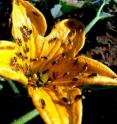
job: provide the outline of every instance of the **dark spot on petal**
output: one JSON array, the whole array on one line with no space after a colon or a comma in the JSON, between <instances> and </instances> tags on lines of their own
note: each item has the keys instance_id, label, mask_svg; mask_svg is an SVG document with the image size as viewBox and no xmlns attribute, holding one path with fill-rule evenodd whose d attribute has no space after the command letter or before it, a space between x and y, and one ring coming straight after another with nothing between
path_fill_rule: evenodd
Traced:
<instances>
[{"instance_id":1,"label":"dark spot on petal","mask_svg":"<svg viewBox=\"0 0 117 124\"><path fill-rule=\"evenodd\" d=\"M31 58L30 61L32 62L36 62L40 59L36 58Z\"/></svg>"},{"instance_id":2,"label":"dark spot on petal","mask_svg":"<svg viewBox=\"0 0 117 124\"><path fill-rule=\"evenodd\" d=\"M56 79L56 73L54 72L51 74L53 75L53 79Z\"/></svg>"},{"instance_id":3,"label":"dark spot on petal","mask_svg":"<svg viewBox=\"0 0 117 124\"><path fill-rule=\"evenodd\" d=\"M20 58L24 60L25 56L22 56L24 55L20 52L16 52L16 55Z\"/></svg>"},{"instance_id":4,"label":"dark spot on petal","mask_svg":"<svg viewBox=\"0 0 117 124\"><path fill-rule=\"evenodd\" d=\"M19 4L19 0L15 0L15 2L18 6Z\"/></svg>"},{"instance_id":5,"label":"dark spot on petal","mask_svg":"<svg viewBox=\"0 0 117 124\"><path fill-rule=\"evenodd\" d=\"M40 15L37 13L38 12L33 11L32 10L33 15L38 16Z\"/></svg>"},{"instance_id":6,"label":"dark spot on petal","mask_svg":"<svg viewBox=\"0 0 117 124\"><path fill-rule=\"evenodd\" d=\"M59 39L56 37L52 38L54 39L49 40L49 44L50 43L57 41Z\"/></svg>"},{"instance_id":7,"label":"dark spot on petal","mask_svg":"<svg viewBox=\"0 0 117 124\"><path fill-rule=\"evenodd\" d=\"M47 69L42 72L44 74L45 74L50 70L48 69Z\"/></svg>"},{"instance_id":8,"label":"dark spot on petal","mask_svg":"<svg viewBox=\"0 0 117 124\"><path fill-rule=\"evenodd\" d=\"M75 58L73 61L73 65L76 65L78 61L79 60Z\"/></svg>"},{"instance_id":9,"label":"dark spot on petal","mask_svg":"<svg viewBox=\"0 0 117 124\"><path fill-rule=\"evenodd\" d=\"M46 104L45 105L45 100L44 99L40 99L42 109L44 109Z\"/></svg>"},{"instance_id":10,"label":"dark spot on petal","mask_svg":"<svg viewBox=\"0 0 117 124\"><path fill-rule=\"evenodd\" d=\"M77 31L74 30L68 33L68 37L72 37L75 33Z\"/></svg>"},{"instance_id":11,"label":"dark spot on petal","mask_svg":"<svg viewBox=\"0 0 117 124\"><path fill-rule=\"evenodd\" d=\"M63 77L67 76L71 73L67 72L65 73L64 73Z\"/></svg>"},{"instance_id":12,"label":"dark spot on petal","mask_svg":"<svg viewBox=\"0 0 117 124\"><path fill-rule=\"evenodd\" d=\"M20 31L22 32L23 36L23 37L25 40L26 41L29 39L32 32L33 31L27 28L29 27L24 26L22 27L20 27Z\"/></svg>"},{"instance_id":13,"label":"dark spot on petal","mask_svg":"<svg viewBox=\"0 0 117 124\"><path fill-rule=\"evenodd\" d=\"M97 73L95 72L93 73L88 76L89 78L97 76Z\"/></svg>"},{"instance_id":14,"label":"dark spot on petal","mask_svg":"<svg viewBox=\"0 0 117 124\"><path fill-rule=\"evenodd\" d=\"M78 78L72 78L72 81L78 81Z\"/></svg>"},{"instance_id":15,"label":"dark spot on petal","mask_svg":"<svg viewBox=\"0 0 117 124\"><path fill-rule=\"evenodd\" d=\"M82 95L76 95L74 99L75 101L79 99L82 99Z\"/></svg>"},{"instance_id":16,"label":"dark spot on petal","mask_svg":"<svg viewBox=\"0 0 117 124\"><path fill-rule=\"evenodd\" d=\"M88 66L87 62L83 67L83 71L87 71L88 67Z\"/></svg>"},{"instance_id":17,"label":"dark spot on petal","mask_svg":"<svg viewBox=\"0 0 117 124\"><path fill-rule=\"evenodd\" d=\"M18 58L14 57L12 59L11 57L10 65L13 65L11 66L16 65L17 59Z\"/></svg>"},{"instance_id":18,"label":"dark spot on petal","mask_svg":"<svg viewBox=\"0 0 117 124\"><path fill-rule=\"evenodd\" d=\"M57 64L57 61L53 61L52 64L53 65Z\"/></svg>"},{"instance_id":19,"label":"dark spot on petal","mask_svg":"<svg viewBox=\"0 0 117 124\"><path fill-rule=\"evenodd\" d=\"M24 53L25 53L29 52L29 48L26 44L23 49Z\"/></svg>"},{"instance_id":20,"label":"dark spot on petal","mask_svg":"<svg viewBox=\"0 0 117 124\"><path fill-rule=\"evenodd\" d=\"M74 41L70 39L68 39L69 45L73 46L74 45Z\"/></svg>"},{"instance_id":21,"label":"dark spot on petal","mask_svg":"<svg viewBox=\"0 0 117 124\"><path fill-rule=\"evenodd\" d=\"M16 38L18 39L15 39L16 44L19 44L17 45L22 46L22 42L20 38Z\"/></svg>"},{"instance_id":22,"label":"dark spot on petal","mask_svg":"<svg viewBox=\"0 0 117 124\"><path fill-rule=\"evenodd\" d=\"M66 25L70 28L75 28L76 26L75 20L71 19L72 20L67 21Z\"/></svg>"},{"instance_id":23,"label":"dark spot on petal","mask_svg":"<svg viewBox=\"0 0 117 124\"><path fill-rule=\"evenodd\" d=\"M48 58L46 56L42 56L41 58L47 60Z\"/></svg>"},{"instance_id":24,"label":"dark spot on petal","mask_svg":"<svg viewBox=\"0 0 117 124\"><path fill-rule=\"evenodd\" d=\"M69 104L67 105L71 105L71 102L68 98L64 97L62 99L64 103Z\"/></svg>"},{"instance_id":25,"label":"dark spot on petal","mask_svg":"<svg viewBox=\"0 0 117 124\"><path fill-rule=\"evenodd\" d=\"M67 20L66 26L70 28L70 29L74 31L76 28L76 32L77 31L81 32L83 30L83 26L81 25L82 24L77 21L73 19L72 19L68 21Z\"/></svg>"},{"instance_id":26,"label":"dark spot on petal","mask_svg":"<svg viewBox=\"0 0 117 124\"><path fill-rule=\"evenodd\" d=\"M66 58L66 54L64 53L61 54L63 58Z\"/></svg>"},{"instance_id":27,"label":"dark spot on petal","mask_svg":"<svg viewBox=\"0 0 117 124\"><path fill-rule=\"evenodd\" d=\"M56 90L57 90L57 86L55 85L53 85L53 89Z\"/></svg>"}]
</instances>

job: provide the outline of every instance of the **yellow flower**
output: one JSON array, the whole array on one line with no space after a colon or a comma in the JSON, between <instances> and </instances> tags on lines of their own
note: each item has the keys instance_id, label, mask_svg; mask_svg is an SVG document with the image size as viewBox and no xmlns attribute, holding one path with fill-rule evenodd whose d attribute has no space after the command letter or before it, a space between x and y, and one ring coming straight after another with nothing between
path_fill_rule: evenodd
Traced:
<instances>
[{"instance_id":1,"label":"yellow flower","mask_svg":"<svg viewBox=\"0 0 117 124\"><path fill-rule=\"evenodd\" d=\"M28 2L23 0L13 0L12 21L12 33L15 42L0 41L0 76L10 79L15 80L25 85L28 89L29 93L32 98L34 104L40 113L46 124L81 124L82 120L82 91L80 90L80 86L89 85L117 85L117 75L111 70L106 66L97 61L82 55L78 55L78 52L83 48L85 41L85 34L83 26L79 21L72 19L66 19L57 23L48 36L42 36L45 34L47 26L46 21L42 13L39 11Z\"/></svg>"}]
</instances>

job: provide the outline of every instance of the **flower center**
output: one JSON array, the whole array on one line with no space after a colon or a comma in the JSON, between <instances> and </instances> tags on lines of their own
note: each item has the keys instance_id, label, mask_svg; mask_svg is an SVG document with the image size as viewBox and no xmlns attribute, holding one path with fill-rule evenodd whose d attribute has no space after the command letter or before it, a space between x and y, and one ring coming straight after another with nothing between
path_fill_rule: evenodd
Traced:
<instances>
[{"instance_id":1,"label":"flower center","mask_svg":"<svg viewBox=\"0 0 117 124\"><path fill-rule=\"evenodd\" d=\"M41 72L37 72L38 73L34 73L32 76L28 77L28 79L29 85L34 87L34 88L47 85L47 84L51 82L51 80L48 74L48 73Z\"/></svg>"}]
</instances>

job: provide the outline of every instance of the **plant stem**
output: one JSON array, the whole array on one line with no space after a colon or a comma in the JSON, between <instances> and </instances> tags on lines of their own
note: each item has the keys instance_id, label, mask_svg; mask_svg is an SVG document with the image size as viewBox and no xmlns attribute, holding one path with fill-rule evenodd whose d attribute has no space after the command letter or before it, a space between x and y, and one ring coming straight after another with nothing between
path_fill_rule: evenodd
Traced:
<instances>
[{"instance_id":1,"label":"plant stem","mask_svg":"<svg viewBox=\"0 0 117 124\"><path fill-rule=\"evenodd\" d=\"M25 124L26 123L38 115L39 115L38 111L35 109L33 109L33 110L27 113L16 120L15 120L9 124Z\"/></svg>"},{"instance_id":2,"label":"plant stem","mask_svg":"<svg viewBox=\"0 0 117 124\"><path fill-rule=\"evenodd\" d=\"M94 19L86 26L85 30L86 34L87 34L98 21L105 18L112 17L112 15L111 14L102 12L103 7L107 4L107 1L105 0L103 0L103 2L98 11Z\"/></svg>"},{"instance_id":3,"label":"plant stem","mask_svg":"<svg viewBox=\"0 0 117 124\"><path fill-rule=\"evenodd\" d=\"M11 87L13 91L15 94L19 94L20 92L16 86L13 81L9 80L7 80L7 81Z\"/></svg>"},{"instance_id":4,"label":"plant stem","mask_svg":"<svg viewBox=\"0 0 117 124\"><path fill-rule=\"evenodd\" d=\"M97 22L99 19L100 18L96 16L86 27L85 30L86 35L87 34Z\"/></svg>"}]
</instances>

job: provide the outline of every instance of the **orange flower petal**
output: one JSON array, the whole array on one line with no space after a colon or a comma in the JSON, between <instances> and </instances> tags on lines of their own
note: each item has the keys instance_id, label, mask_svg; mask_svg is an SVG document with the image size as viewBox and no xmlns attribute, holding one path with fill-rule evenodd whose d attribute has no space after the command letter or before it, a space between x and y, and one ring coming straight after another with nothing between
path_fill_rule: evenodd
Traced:
<instances>
[{"instance_id":1,"label":"orange flower petal","mask_svg":"<svg viewBox=\"0 0 117 124\"><path fill-rule=\"evenodd\" d=\"M23 0L13 0L13 4L12 17L12 34L14 38L14 39L16 42L20 47L22 50L25 46L26 47L29 49L28 56L32 59L36 57L35 48L35 40L38 35L44 35L46 31L47 26L46 21L42 13L39 11L27 1Z\"/></svg>"},{"instance_id":2,"label":"orange flower petal","mask_svg":"<svg viewBox=\"0 0 117 124\"><path fill-rule=\"evenodd\" d=\"M58 113L55 105L51 98L48 94L43 88L41 88L34 90L34 91L32 95L33 104L34 104L40 113L40 114L44 120L47 124L61 124L61 120Z\"/></svg>"},{"instance_id":3,"label":"orange flower petal","mask_svg":"<svg viewBox=\"0 0 117 124\"><path fill-rule=\"evenodd\" d=\"M55 60L53 66L53 63L48 64L48 65L45 70L48 69L48 73L51 78L52 79L53 79L55 84L60 85L68 85L66 86L73 85L87 85L91 84L96 85L98 84L103 85L117 85L117 80L113 78L115 78L117 77L116 73L115 73L105 65L97 61L81 55L76 58L73 59L68 57L69 58L65 58L61 57Z\"/></svg>"},{"instance_id":4,"label":"orange flower petal","mask_svg":"<svg viewBox=\"0 0 117 124\"><path fill-rule=\"evenodd\" d=\"M51 88L44 88L34 89L32 93L32 90L30 86L29 91L30 93L31 91L33 102L34 104L40 113L45 122L49 124L67 124L71 123L76 124L81 124L82 118L82 101L80 97L81 95L81 91L79 89L75 89L69 90L69 87L68 90L66 91L67 93L68 99L70 99L71 103L67 103L67 98L66 100L64 96L65 88L60 87L59 88L63 90L61 96L59 91L54 92Z\"/></svg>"},{"instance_id":5,"label":"orange flower petal","mask_svg":"<svg viewBox=\"0 0 117 124\"><path fill-rule=\"evenodd\" d=\"M47 27L47 26L45 18L42 13L31 4L27 1L23 0L13 0L13 4L12 17L13 25L13 29L12 29L14 37L17 38L18 35L19 37L19 32L21 35L20 31L20 27L25 26L26 26L32 30L33 30L33 33L37 35L37 34L44 35L46 31Z\"/></svg>"},{"instance_id":6,"label":"orange flower petal","mask_svg":"<svg viewBox=\"0 0 117 124\"><path fill-rule=\"evenodd\" d=\"M65 20L58 22L53 29L50 34L46 37L44 37L38 36L36 43L37 45L35 46L39 47L41 43L41 47L40 49L38 48L36 52L41 61L40 60L39 67L41 69L43 69L48 63L49 62L54 59L58 56L63 55L63 56L65 55L74 57L82 48L84 45L85 37L84 28L83 30L83 25L81 23L74 19L65 19Z\"/></svg>"}]
</instances>

